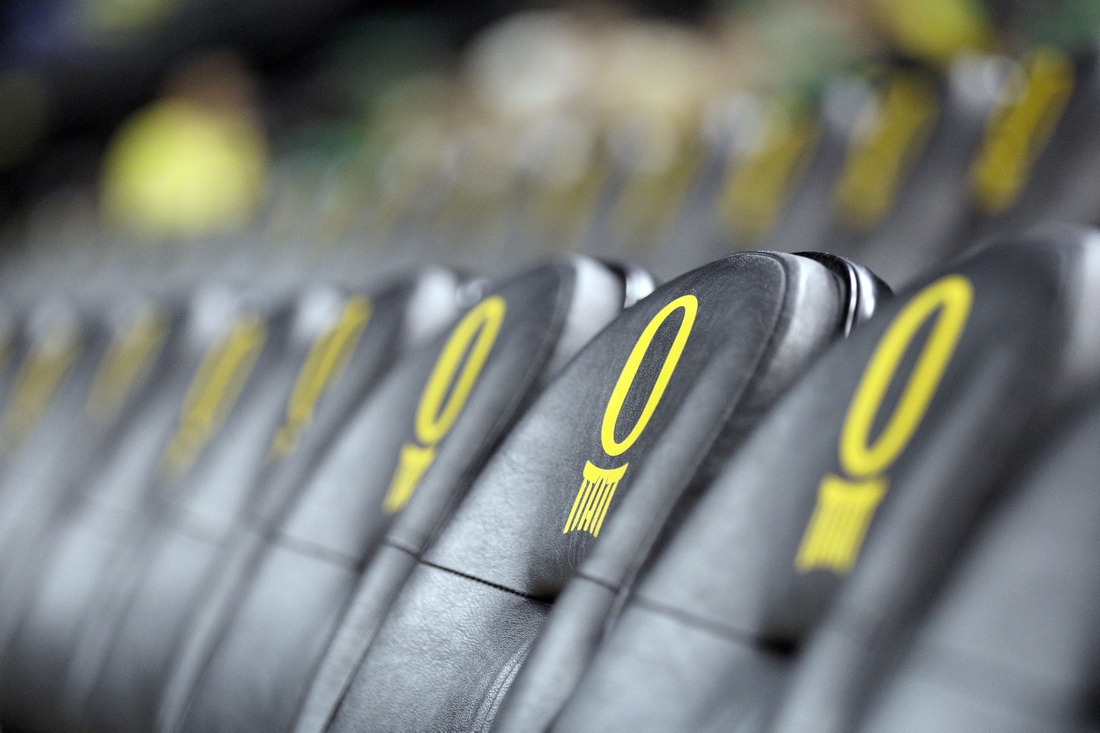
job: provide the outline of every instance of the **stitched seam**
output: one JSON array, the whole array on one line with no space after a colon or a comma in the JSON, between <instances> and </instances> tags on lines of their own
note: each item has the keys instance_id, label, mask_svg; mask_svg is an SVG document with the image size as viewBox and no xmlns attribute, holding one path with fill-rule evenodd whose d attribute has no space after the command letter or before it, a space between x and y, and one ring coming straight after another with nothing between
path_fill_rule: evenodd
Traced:
<instances>
[{"instance_id":1,"label":"stitched seam","mask_svg":"<svg viewBox=\"0 0 1100 733\"><path fill-rule=\"evenodd\" d=\"M418 558L420 554L420 549L409 543L405 542L403 539L395 537L388 536L383 539L383 544L411 555Z\"/></svg>"},{"instance_id":2,"label":"stitched seam","mask_svg":"<svg viewBox=\"0 0 1100 733\"><path fill-rule=\"evenodd\" d=\"M618 594L622 589L619 585L611 583L603 578L595 576L581 569L577 571L576 576L600 586L616 594Z\"/></svg>"},{"instance_id":3,"label":"stitched seam","mask_svg":"<svg viewBox=\"0 0 1100 733\"><path fill-rule=\"evenodd\" d=\"M633 602L644 609L673 618L685 624L699 628L733 641L753 646L763 646L763 641L758 635L731 627L696 616L682 610L649 600L641 596L635 596Z\"/></svg>"},{"instance_id":4,"label":"stitched seam","mask_svg":"<svg viewBox=\"0 0 1100 733\"><path fill-rule=\"evenodd\" d=\"M311 541L276 532L270 539L271 544L287 549L298 554L315 558L330 564L352 569L356 568L359 564L358 559L345 553L337 551Z\"/></svg>"},{"instance_id":5,"label":"stitched seam","mask_svg":"<svg viewBox=\"0 0 1100 733\"><path fill-rule=\"evenodd\" d=\"M484 585L498 589L523 598L549 606L551 604L534 596L514 589L507 586L484 580L475 576L435 564L424 560L420 560L421 564L468 579L475 581Z\"/></svg>"}]
</instances>

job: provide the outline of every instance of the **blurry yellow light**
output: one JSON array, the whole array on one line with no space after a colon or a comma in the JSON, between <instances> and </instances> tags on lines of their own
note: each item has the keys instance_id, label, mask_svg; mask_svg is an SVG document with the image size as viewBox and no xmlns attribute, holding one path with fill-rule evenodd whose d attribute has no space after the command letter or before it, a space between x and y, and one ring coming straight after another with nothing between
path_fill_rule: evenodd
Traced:
<instances>
[{"instance_id":1,"label":"blurry yellow light","mask_svg":"<svg viewBox=\"0 0 1100 733\"><path fill-rule=\"evenodd\" d=\"M991 47L994 35L985 12L976 0L873 0L878 16L901 50L916 57L938 63L947 62L959 52L967 50L984 50Z\"/></svg>"},{"instance_id":2,"label":"blurry yellow light","mask_svg":"<svg viewBox=\"0 0 1100 733\"><path fill-rule=\"evenodd\" d=\"M182 100L167 100L138 113L120 129L108 151L103 183L104 212L110 221L143 237L195 236L238 228L248 222L258 203L265 178L265 150L261 132L246 116L215 112Z\"/></svg>"}]
</instances>

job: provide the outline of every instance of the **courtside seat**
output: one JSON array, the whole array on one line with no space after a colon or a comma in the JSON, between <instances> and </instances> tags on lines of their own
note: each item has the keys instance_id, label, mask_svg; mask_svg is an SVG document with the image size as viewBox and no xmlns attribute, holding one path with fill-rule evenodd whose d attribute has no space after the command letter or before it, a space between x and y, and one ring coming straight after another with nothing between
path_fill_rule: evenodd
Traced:
<instances>
[{"instance_id":1,"label":"courtside seat","mask_svg":"<svg viewBox=\"0 0 1100 733\"><path fill-rule=\"evenodd\" d=\"M845 686L860 690L866 662L891 645L913 610L926 602L995 486L1001 466L1025 443L1028 422L1092 382L1097 372L1097 305L1100 241L1092 231L1058 229L997 246L929 275L900 294L848 340L833 347L780 402L691 511L644 578L554 726L554 730L769 730L793 665L828 612L839 589L863 589L857 635L815 672L829 676L833 698L843 709ZM800 715L783 730L828 731L848 729L826 715Z\"/></svg>"},{"instance_id":2,"label":"courtside seat","mask_svg":"<svg viewBox=\"0 0 1100 733\"><path fill-rule=\"evenodd\" d=\"M1045 448L1013 472L1004 497L980 526L916 633L896 670L877 682L860 715L859 731L984 731L1084 730L1096 724L1095 694L1099 656L1097 611L1100 606L1100 574L1094 561L1100 554L1100 498L1095 479L1100 467L1100 411L1094 398L1089 408L1054 431Z\"/></svg>"},{"instance_id":3,"label":"courtside seat","mask_svg":"<svg viewBox=\"0 0 1100 733\"><path fill-rule=\"evenodd\" d=\"M355 586L360 568L372 555L394 517L415 510L428 531L449 512L490 453L540 389L594 335L622 309L627 285L620 273L590 259L576 258L530 271L487 290L449 332L403 359L350 421L278 525L252 573L223 612L211 638L210 655L198 668L192 687L176 683L160 718L163 727L174 730L289 730L330 637Z\"/></svg>"},{"instance_id":4,"label":"courtside seat","mask_svg":"<svg viewBox=\"0 0 1100 733\"><path fill-rule=\"evenodd\" d=\"M18 365L18 375L3 422L12 430L26 432L26 442L14 452L0 482L0 596L7 600L0 608L0 629L8 633L18 621L21 593L37 574L39 558L48 548L50 532L79 499L82 478L102 464L122 430L154 390L161 388L160 377L168 371L167 356L173 349L170 341L179 335L180 309L145 298L121 298L109 305L84 310L79 318L68 309L56 315L52 326L38 325L39 336Z\"/></svg>"},{"instance_id":5,"label":"courtside seat","mask_svg":"<svg viewBox=\"0 0 1100 733\"><path fill-rule=\"evenodd\" d=\"M679 500L707 483L719 458L734 448L769 406L825 347L873 309L879 288L872 275L839 260L824 258L835 270L808 257L771 253L744 253L725 258L675 279L623 314L586 348L532 408L482 472L455 515L416 564L388 614L377 619L378 630L331 721L334 730L464 730L487 729L558 595L587 556L593 560L573 604L555 622L554 635L535 651L539 662L510 709L515 729L533 729L570 690L567 678L589 653L621 586L628 585L635 569Z\"/></svg>"},{"instance_id":6,"label":"courtside seat","mask_svg":"<svg viewBox=\"0 0 1100 733\"><path fill-rule=\"evenodd\" d=\"M142 403L102 464L82 481L80 501L53 525L42 543L42 555L30 583L6 602L18 605L15 628L5 630L4 668L0 683L5 722L19 728L58 730L74 724L81 711L76 703L88 686L89 668L97 662L94 632L109 616L114 587L125 580L134 547L154 513L158 499L184 483L193 466L202 462L204 450L224 425L238 415L241 398L248 402L252 372L265 369L277 356L276 345L287 315L279 302L267 297L245 294L220 286L197 291L188 304L182 330L165 359L169 373L158 377L159 387Z\"/></svg>"},{"instance_id":7,"label":"courtside seat","mask_svg":"<svg viewBox=\"0 0 1100 733\"><path fill-rule=\"evenodd\" d=\"M242 532L249 516L270 514L295 488L287 479L311 466L350 410L362 400L419 328L418 341L440 329L455 315L455 275L437 270L380 290L375 294L343 293L330 287L311 287L295 300L279 357L253 378L258 382L247 400L185 482L163 497L128 569L129 584L120 585L99 633L105 641L80 718L94 729L148 731L155 723L160 696L175 659L199 608L212 600L222 575L245 564L255 548L254 533Z\"/></svg>"}]
</instances>

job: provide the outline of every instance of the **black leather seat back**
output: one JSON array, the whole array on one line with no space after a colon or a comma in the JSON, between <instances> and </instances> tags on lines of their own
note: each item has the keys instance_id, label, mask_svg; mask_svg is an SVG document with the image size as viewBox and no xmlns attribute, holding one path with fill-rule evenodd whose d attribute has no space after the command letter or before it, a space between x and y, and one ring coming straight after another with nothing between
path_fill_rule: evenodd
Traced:
<instances>
[{"instance_id":1,"label":"black leather seat back","mask_svg":"<svg viewBox=\"0 0 1100 733\"><path fill-rule=\"evenodd\" d=\"M1053 393L1071 388L1077 378L1059 370L1084 333L1073 330L1082 309L1094 311L1079 294L1094 286L1084 265L1094 255L1095 244L1081 231L1060 231L1030 242L997 247L930 276L898 296L852 338L834 347L781 402L692 511L642 584L556 724L559 730L693 730L735 727L764 730L796 649L821 622L845 578L871 578L890 612L920 603L938 579L993 485L997 469L1016 448L1027 421ZM868 628L879 636L897 616L884 613Z\"/></svg>"},{"instance_id":2,"label":"black leather seat back","mask_svg":"<svg viewBox=\"0 0 1100 733\"><path fill-rule=\"evenodd\" d=\"M1093 184L1100 169L1100 144L1092 132L1100 121L1100 69L1094 56L1075 60L1056 48L1038 46L1021 59L1025 83L990 120L983 145L972 162L971 189L977 210L983 217L976 235L1013 233L1042 222L1094 223L1100 215L1100 195Z\"/></svg>"},{"instance_id":3,"label":"black leather seat back","mask_svg":"<svg viewBox=\"0 0 1100 733\"><path fill-rule=\"evenodd\" d=\"M886 294L868 271L838 258L821 257L843 276L845 286L840 299L822 298L806 281L821 274L795 258L780 258L788 268L784 281L767 291L733 285L721 308L729 321L723 328L716 319L697 335L705 362L685 366L687 389L668 398L679 409L659 439L640 458L637 474L594 545L556 601L494 723L494 730L534 730L547 727L570 693L629 592L635 577L672 516L680 516L772 404L832 340L845 334L850 326L869 317ZM753 317L772 298L780 307L772 326ZM738 276L749 277L750 267L742 265ZM713 278L716 269L703 268Z\"/></svg>"},{"instance_id":4,"label":"black leather seat back","mask_svg":"<svg viewBox=\"0 0 1100 733\"><path fill-rule=\"evenodd\" d=\"M386 369L407 337L411 284L402 284L374 299L362 294L345 295L326 287L307 290L295 302L282 356L267 369L234 430L231 424L211 449L207 460L166 501L130 570L134 585L121 591L117 615L108 621L110 640L89 693L87 717L98 727L115 730L146 730L154 724L161 688L198 606L203 604L222 573L242 562L236 555L249 553L252 545L239 537L247 509L261 517L286 500L287 483L270 487L268 478L299 451L309 449L327 423L313 425L313 411L339 396L349 403L335 409L347 412ZM347 375L348 380L341 394L326 394L340 387Z\"/></svg>"},{"instance_id":5,"label":"black leather seat back","mask_svg":"<svg viewBox=\"0 0 1100 733\"><path fill-rule=\"evenodd\" d=\"M158 388L131 413L105 461L83 480L69 509L55 520L43 542L43 554L30 582L11 598L15 628L3 629L5 673L1 678L6 719L47 728L62 726L60 703L67 673L96 605L109 596L106 574L115 568L116 553L147 519L151 497L177 484L232 412L266 342L268 327L257 311L225 289L213 288L197 292L188 306L179 337L172 340L165 353L166 373L158 378Z\"/></svg>"},{"instance_id":6,"label":"black leather seat back","mask_svg":"<svg viewBox=\"0 0 1100 733\"><path fill-rule=\"evenodd\" d=\"M316 389L325 369L337 369L330 357L338 358L343 349L336 340L353 324L346 316L362 304L362 296L350 296L334 329L311 347L285 405L286 415L272 439L272 452L239 517L227 546L219 550L210 571L183 606L189 604L187 620L174 630L177 637L168 660L163 659L152 674L158 681L158 690L141 698L149 719L180 707L216 640L222 617L252 572L256 555L262 551L266 538L287 511L353 415L395 361L432 338L451 322L460 309L459 283L453 273L433 267L412 280L399 283L371 297L369 320L350 353L338 379L330 375L321 393ZM297 433L292 450L285 452L288 429ZM344 333L345 341L353 334Z\"/></svg>"},{"instance_id":7,"label":"black leather seat back","mask_svg":"<svg viewBox=\"0 0 1100 733\"><path fill-rule=\"evenodd\" d=\"M864 106L874 122L869 130L850 139L844 169L836 180L832 191L837 220L821 246L825 250L856 258L894 286L903 285L956 250L959 234L970 221L970 162L982 142L987 120L997 100L998 85L990 83L1004 64L990 57L966 57L955 62L939 77L905 68L885 74Z\"/></svg>"},{"instance_id":8,"label":"black leather seat back","mask_svg":"<svg viewBox=\"0 0 1100 733\"><path fill-rule=\"evenodd\" d=\"M158 557L157 550L164 541L172 542L171 527L182 523L191 533L209 538L209 544L200 541L188 549L217 544L224 536L271 448L271 436L285 409L286 396L308 349L307 339L300 338L298 304L260 294L256 299L256 316L246 318L220 352L216 363L205 362L197 372L202 388L189 388L177 426L165 450L159 475L149 486L137 518L112 550L109 570L100 578L100 585L69 667L64 706L73 720L82 719L97 680L112 659L110 654L133 597ZM192 584L190 563L171 566L181 588ZM233 400L222 413L214 406L219 397ZM166 621L181 610L175 606L158 621ZM198 437L209 430L206 441Z\"/></svg>"},{"instance_id":9,"label":"black leather seat back","mask_svg":"<svg viewBox=\"0 0 1100 733\"><path fill-rule=\"evenodd\" d=\"M539 268L494 287L449 332L401 362L352 420L280 523L271 545L260 558L251 580L242 588L218 633L219 641L183 706L162 718L184 729L250 726L266 730L289 728L354 583L358 568L371 556L395 516L409 517L405 525L427 535L455 503L494 447L548 378L622 308L624 293L622 277L592 260L580 259ZM257 657L257 639L266 639L264 657ZM298 588L292 599L285 594L289 587Z\"/></svg>"},{"instance_id":10,"label":"black leather seat back","mask_svg":"<svg viewBox=\"0 0 1100 733\"><path fill-rule=\"evenodd\" d=\"M797 256L752 252L727 258L682 276L630 309L594 340L544 394L488 464L455 515L425 554L370 648L334 725L343 730L370 720L386 728L465 728L489 723L548 608L621 511L630 511L628 524L592 573L613 586L625 581L636 556L698 474L708 473L707 458L716 439L728 450L815 354L843 330L848 313L848 285L820 263ZM459 672L470 664L481 670L474 676ZM423 649L415 658L402 650Z\"/></svg>"},{"instance_id":11,"label":"black leather seat back","mask_svg":"<svg viewBox=\"0 0 1100 733\"><path fill-rule=\"evenodd\" d=\"M56 378L49 409L42 412L42 426L22 449L17 452L3 477L0 492L0 554L5 559L0 566L0 593L11 602L4 604L0 628L10 630L22 605L15 600L37 571L43 543L52 525L77 501L82 478L100 465L133 413L161 383L161 377L168 371L167 356L179 332L179 314L174 309L147 301L121 303L109 312L88 314L81 339L83 357L72 359L70 379ZM33 355L15 391L27 390L34 371L39 372L39 385L52 380L50 363L69 358L61 351L49 357L44 353Z\"/></svg>"},{"instance_id":12,"label":"black leather seat back","mask_svg":"<svg viewBox=\"0 0 1100 733\"><path fill-rule=\"evenodd\" d=\"M878 681L857 729L867 731L971 731L1084 730L1095 722L1095 687L1100 644L1097 610L1100 606L1100 575L1093 561L1100 553L1100 495L1094 485L1100 467L1100 414L1094 399L1090 408L1061 427L1027 469L1013 472L1014 485L979 528L927 614L897 669Z\"/></svg>"}]
</instances>

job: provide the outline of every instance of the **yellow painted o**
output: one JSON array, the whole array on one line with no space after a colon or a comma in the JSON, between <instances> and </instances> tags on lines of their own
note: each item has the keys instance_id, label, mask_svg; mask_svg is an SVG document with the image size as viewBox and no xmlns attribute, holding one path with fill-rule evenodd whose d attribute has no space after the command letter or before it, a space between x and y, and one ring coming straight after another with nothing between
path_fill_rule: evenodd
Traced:
<instances>
[{"instance_id":1,"label":"yellow painted o","mask_svg":"<svg viewBox=\"0 0 1100 733\"><path fill-rule=\"evenodd\" d=\"M912 298L891 323L868 362L848 411L839 446L840 465L851 477L862 478L882 472L893 463L909 442L923 417L953 354L970 313L973 297L973 286L964 276L952 274L935 281ZM935 316L935 323L894 410L878 438L871 445L870 432L883 400L910 343L922 326Z\"/></svg>"},{"instance_id":2,"label":"yellow painted o","mask_svg":"<svg viewBox=\"0 0 1100 733\"><path fill-rule=\"evenodd\" d=\"M416 414L415 427L417 438L425 446L432 446L446 435L461 411L486 361L498 334L506 311L506 302L499 296L490 296L471 309L456 326L441 353L426 384Z\"/></svg>"},{"instance_id":3,"label":"yellow painted o","mask_svg":"<svg viewBox=\"0 0 1100 733\"><path fill-rule=\"evenodd\" d=\"M697 298L693 295L684 295L670 302L656 314L643 331L633 348L621 372L605 410L601 431L601 440L604 451L610 456L617 456L629 449L642 433L660 401L680 358L696 318L698 307ZM658 329L676 309L683 309L684 314L676 335L638 420L628 435L620 442L615 440L615 429L626 397L637 375L638 369Z\"/></svg>"}]
</instances>

